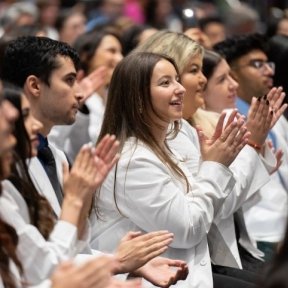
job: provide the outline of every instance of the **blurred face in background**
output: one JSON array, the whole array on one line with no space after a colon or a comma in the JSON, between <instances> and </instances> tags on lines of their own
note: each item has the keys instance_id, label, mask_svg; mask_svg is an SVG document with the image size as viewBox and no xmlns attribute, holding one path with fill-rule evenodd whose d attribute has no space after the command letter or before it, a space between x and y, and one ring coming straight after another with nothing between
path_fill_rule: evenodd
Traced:
<instances>
[{"instance_id":1,"label":"blurred face in background","mask_svg":"<svg viewBox=\"0 0 288 288\"><path fill-rule=\"evenodd\" d=\"M121 44L117 38L115 36L111 35L107 35L103 37L103 38L95 52L90 62L91 63L88 73L90 73L95 70L101 66L105 66L108 69L107 74L106 81L106 85L109 85L114 70L117 64L121 61L123 57L122 52L122 48Z\"/></svg>"},{"instance_id":2,"label":"blurred face in background","mask_svg":"<svg viewBox=\"0 0 288 288\"><path fill-rule=\"evenodd\" d=\"M186 91L184 99L183 118L188 119L195 113L198 108L204 105L203 92L207 81L206 77L202 74L202 55L195 55L190 61L190 62L184 70L181 76L181 82L184 87Z\"/></svg>"},{"instance_id":3,"label":"blurred face in background","mask_svg":"<svg viewBox=\"0 0 288 288\"><path fill-rule=\"evenodd\" d=\"M74 13L67 18L63 24L62 28L59 32L60 41L68 43L68 44L72 45L79 36L85 32L85 28L86 20L85 16L81 13Z\"/></svg>"},{"instance_id":4,"label":"blurred face in background","mask_svg":"<svg viewBox=\"0 0 288 288\"><path fill-rule=\"evenodd\" d=\"M230 72L230 68L225 59L222 59L216 67L212 75L208 81L204 94L205 106L206 110L221 113L225 109L231 108L235 108L235 104L237 93L238 83L231 77Z\"/></svg>"}]
</instances>

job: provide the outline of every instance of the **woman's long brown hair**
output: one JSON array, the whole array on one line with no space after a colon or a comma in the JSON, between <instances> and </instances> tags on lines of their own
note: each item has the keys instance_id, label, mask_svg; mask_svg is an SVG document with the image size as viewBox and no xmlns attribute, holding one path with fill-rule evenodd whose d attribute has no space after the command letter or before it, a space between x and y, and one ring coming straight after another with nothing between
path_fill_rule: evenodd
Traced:
<instances>
[{"instance_id":1,"label":"woman's long brown hair","mask_svg":"<svg viewBox=\"0 0 288 288\"><path fill-rule=\"evenodd\" d=\"M31 224L36 227L45 239L48 239L50 234L53 229L55 223L55 219L51 205L46 198L39 194L33 183L28 171L27 163L26 162L31 153L31 144L24 123L24 119L21 107L21 94L22 90L9 83L4 82L3 97L10 102L18 110L19 116L15 123L14 134L17 140L17 143L15 149L15 162L13 163L11 168L12 172L8 179L17 189L24 199L27 205L29 213Z\"/></svg>"},{"instance_id":2,"label":"woman's long brown hair","mask_svg":"<svg viewBox=\"0 0 288 288\"><path fill-rule=\"evenodd\" d=\"M126 141L130 137L136 137L136 139L146 144L157 156L175 175L184 180L188 191L189 187L189 183L184 173L181 169L173 160L170 155L172 154L166 142L165 143L165 149L159 145L152 132L150 127L157 126L161 128L161 125L151 118L151 112L163 121L163 116L157 114L152 104L150 91L152 74L155 66L160 60L167 60L174 66L178 74L178 69L173 59L165 55L146 52L140 52L128 55L120 62L114 71L109 89L107 104L102 127L99 137L99 142L107 133L115 135L120 142L120 149L122 149ZM179 124L176 120L173 129L176 135L179 129ZM116 207L117 205L116 200L115 183L114 181L114 196ZM96 197L96 213L100 216ZM115 181L117 177L117 165L115 171Z\"/></svg>"}]
</instances>

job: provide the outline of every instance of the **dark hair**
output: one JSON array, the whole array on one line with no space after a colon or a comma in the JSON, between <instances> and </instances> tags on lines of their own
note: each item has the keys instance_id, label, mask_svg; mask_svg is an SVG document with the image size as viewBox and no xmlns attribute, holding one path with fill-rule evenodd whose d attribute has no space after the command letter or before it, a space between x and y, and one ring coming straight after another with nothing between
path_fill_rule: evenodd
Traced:
<instances>
[{"instance_id":1,"label":"dark hair","mask_svg":"<svg viewBox=\"0 0 288 288\"><path fill-rule=\"evenodd\" d=\"M18 269L21 276L23 273L23 269L21 264L17 256L16 251L17 246L18 242L18 237L16 232L14 228L6 223L0 218L0 276L5 288L16 288L15 280L10 270L10 260L12 260ZM2 180L4 176L2 173L2 165L0 165L0 180ZM0 91L0 104L3 99L3 91ZM0 184L0 198L2 194L2 187ZM1 154L0 156L0 162L1 160Z\"/></svg>"},{"instance_id":2,"label":"dark hair","mask_svg":"<svg viewBox=\"0 0 288 288\"><path fill-rule=\"evenodd\" d=\"M275 63L275 73L273 77L275 86L282 86L285 93L286 93L286 97L287 97L288 97L288 83L287 79L288 65L288 36L280 35L276 35L270 39L269 42L270 48L269 46L268 58ZM286 102L287 102L287 98L286 98Z\"/></svg>"},{"instance_id":3,"label":"dark hair","mask_svg":"<svg viewBox=\"0 0 288 288\"><path fill-rule=\"evenodd\" d=\"M12 260L18 269L21 276L23 273L23 269L21 264L16 254L16 249L18 242L18 237L15 229L0 219L0 275L3 282L5 288L16 288L17 286L13 275L10 270L10 260Z\"/></svg>"},{"instance_id":4,"label":"dark hair","mask_svg":"<svg viewBox=\"0 0 288 288\"><path fill-rule=\"evenodd\" d=\"M31 222L40 232L45 239L47 240L54 226L54 216L53 211L47 199L39 194L33 183L29 174L27 164L26 165L27 158L31 157L31 147L30 140L24 125L24 120L21 107L21 89L7 83L4 83L3 95L6 100L10 101L13 106L18 110L19 116L15 123L14 135L17 139L17 143L15 148L16 160L12 165L12 172L8 179L10 180L23 197L27 205Z\"/></svg>"},{"instance_id":5,"label":"dark hair","mask_svg":"<svg viewBox=\"0 0 288 288\"><path fill-rule=\"evenodd\" d=\"M69 18L75 14L78 14L79 12L75 10L70 8L71 9L62 9L59 13L56 20L55 25L55 29L56 27L57 31L61 31L62 30L64 25L68 18Z\"/></svg>"},{"instance_id":6,"label":"dark hair","mask_svg":"<svg viewBox=\"0 0 288 288\"><path fill-rule=\"evenodd\" d=\"M132 136L141 141L151 148L160 160L172 171L186 181L187 191L189 187L188 181L184 173L178 165L176 165L166 151L159 144L153 135L151 129L152 125L156 125L162 127L152 119L150 111L159 118L162 119L164 118L157 114L152 105L150 89L151 83L151 79L155 65L161 60L168 60L174 67L179 75L179 71L177 66L172 58L161 54L156 54L148 52L135 52L125 57L116 67L113 74L109 89L107 103L102 126L98 140L98 143L107 133L115 135L120 142L120 150L128 138ZM174 129L178 133L179 123L175 120ZM166 149L170 150L165 140ZM116 178L117 167L114 174ZM114 197L116 200L115 191L114 186Z\"/></svg>"},{"instance_id":7,"label":"dark hair","mask_svg":"<svg viewBox=\"0 0 288 288\"><path fill-rule=\"evenodd\" d=\"M215 15L210 15L212 16L203 17L205 18L200 18L198 22L199 26L199 28L205 32L206 26L212 23L216 23L224 25L224 22L223 21L219 16Z\"/></svg>"},{"instance_id":8,"label":"dark hair","mask_svg":"<svg viewBox=\"0 0 288 288\"><path fill-rule=\"evenodd\" d=\"M254 34L237 36L227 39L222 42L216 44L213 49L226 59L227 62L231 65L240 58L254 50L260 50L267 54L268 50L268 47L266 39L264 36L257 33Z\"/></svg>"},{"instance_id":9,"label":"dark hair","mask_svg":"<svg viewBox=\"0 0 288 288\"><path fill-rule=\"evenodd\" d=\"M86 33L79 36L75 42L73 46L78 53L80 58L80 66L83 70L85 74L88 74L89 70L90 62L94 55L98 47L105 36L111 35L115 37L120 43L122 45L120 37L115 33L109 30L104 29L106 30L95 31Z\"/></svg>"},{"instance_id":10,"label":"dark hair","mask_svg":"<svg viewBox=\"0 0 288 288\"><path fill-rule=\"evenodd\" d=\"M149 29L153 28L152 27L144 25L134 25L124 31L122 35L123 49L123 55L125 56L129 54L133 49L137 47L139 43L139 39L141 35L145 30Z\"/></svg>"},{"instance_id":11,"label":"dark hair","mask_svg":"<svg viewBox=\"0 0 288 288\"><path fill-rule=\"evenodd\" d=\"M206 77L208 81L213 74L215 69L221 61L223 58L217 53L213 51L207 50L205 50L203 61L202 71L205 77Z\"/></svg>"},{"instance_id":12,"label":"dark hair","mask_svg":"<svg viewBox=\"0 0 288 288\"><path fill-rule=\"evenodd\" d=\"M280 23L283 21L287 21L288 19L288 17L285 15L280 18L278 18L272 17L268 22L266 31L266 35L269 39L270 38L277 34L279 27Z\"/></svg>"},{"instance_id":13,"label":"dark hair","mask_svg":"<svg viewBox=\"0 0 288 288\"><path fill-rule=\"evenodd\" d=\"M73 62L77 71L79 67L79 58L77 52L67 44L62 42L56 41L46 37L27 36L25 37L21 37L10 42L5 50L2 73L3 80L10 82L20 87L23 87L26 80L29 75L35 75L48 85L52 71L57 68L59 64L57 60L57 56L69 57Z\"/></svg>"}]
</instances>

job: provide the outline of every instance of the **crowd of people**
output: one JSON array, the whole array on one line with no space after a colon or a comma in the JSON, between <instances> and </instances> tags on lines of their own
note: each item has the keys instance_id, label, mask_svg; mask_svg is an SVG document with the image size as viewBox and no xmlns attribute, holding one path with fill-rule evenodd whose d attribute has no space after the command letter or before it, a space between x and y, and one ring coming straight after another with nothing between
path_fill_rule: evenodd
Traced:
<instances>
[{"instance_id":1,"label":"crowd of people","mask_svg":"<svg viewBox=\"0 0 288 288\"><path fill-rule=\"evenodd\" d=\"M32 1L3 1L0 7L0 288L36 287L41 288L123 288L150 287L211 288L288 287L287 267L288 227L288 139L286 70L288 62L288 30L285 25L287 19L284 12L264 31L256 10L244 3L218 7L210 1L148 1L118 0L80 1L36 0ZM230 14L223 18L223 11Z\"/></svg>"}]
</instances>

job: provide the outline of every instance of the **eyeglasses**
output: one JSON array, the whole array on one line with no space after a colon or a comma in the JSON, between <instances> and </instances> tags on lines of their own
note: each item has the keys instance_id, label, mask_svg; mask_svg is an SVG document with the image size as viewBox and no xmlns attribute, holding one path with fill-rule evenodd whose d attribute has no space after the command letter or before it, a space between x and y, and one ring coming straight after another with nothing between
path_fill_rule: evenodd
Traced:
<instances>
[{"instance_id":1,"label":"eyeglasses","mask_svg":"<svg viewBox=\"0 0 288 288\"><path fill-rule=\"evenodd\" d=\"M270 61L271 62L260 60L251 60L248 64L240 66L233 67L235 68L248 67L246 66L252 67L258 70L262 73L263 73L267 67L273 71L274 74L275 70L275 63Z\"/></svg>"}]
</instances>

